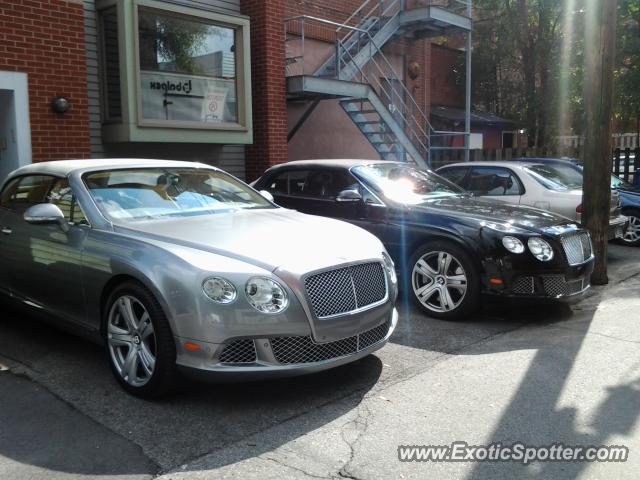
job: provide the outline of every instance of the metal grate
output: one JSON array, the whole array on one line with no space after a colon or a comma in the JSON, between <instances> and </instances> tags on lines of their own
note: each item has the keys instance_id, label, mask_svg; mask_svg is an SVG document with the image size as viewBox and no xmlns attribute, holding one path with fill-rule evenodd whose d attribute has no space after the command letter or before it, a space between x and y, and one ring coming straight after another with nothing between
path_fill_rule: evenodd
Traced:
<instances>
[{"instance_id":1,"label":"metal grate","mask_svg":"<svg viewBox=\"0 0 640 480\"><path fill-rule=\"evenodd\" d=\"M385 298L386 294L386 289L385 274L381 263L367 263L356 265L350 267L355 291L356 299L358 307L361 307L373 304Z\"/></svg>"},{"instance_id":2,"label":"metal grate","mask_svg":"<svg viewBox=\"0 0 640 480\"><path fill-rule=\"evenodd\" d=\"M391 325L388 321L383 324L359 335L359 350L365 349L381 341L387 334Z\"/></svg>"},{"instance_id":3,"label":"metal grate","mask_svg":"<svg viewBox=\"0 0 640 480\"><path fill-rule=\"evenodd\" d=\"M576 294L582 291L586 286L586 280L582 278L575 280L567 281L563 275L544 275L542 278L545 291L548 296L560 296Z\"/></svg>"},{"instance_id":4,"label":"metal grate","mask_svg":"<svg viewBox=\"0 0 640 480\"><path fill-rule=\"evenodd\" d=\"M533 294L535 287L534 281L534 277L530 276L522 276L517 278L513 284L512 289L513 294Z\"/></svg>"},{"instance_id":5,"label":"metal grate","mask_svg":"<svg viewBox=\"0 0 640 480\"><path fill-rule=\"evenodd\" d=\"M542 277L545 292L548 296L557 296L564 295L565 287L566 283L564 275L546 275Z\"/></svg>"},{"instance_id":6,"label":"metal grate","mask_svg":"<svg viewBox=\"0 0 640 480\"><path fill-rule=\"evenodd\" d=\"M315 315L320 318L346 313L374 304L383 300L387 294L387 288L383 266L378 262L370 262L323 272L308 277L305 281L305 287Z\"/></svg>"},{"instance_id":7,"label":"metal grate","mask_svg":"<svg viewBox=\"0 0 640 480\"><path fill-rule=\"evenodd\" d=\"M592 249L590 237L587 232L581 232L567 236L566 236L561 239L565 254L570 265L576 265L586 262L592 255Z\"/></svg>"},{"instance_id":8,"label":"metal grate","mask_svg":"<svg viewBox=\"0 0 640 480\"><path fill-rule=\"evenodd\" d=\"M356 353L377 343L384 339L390 328L390 321L387 322L361 334L336 341L321 344L315 343L310 336L278 337L270 339L272 350L277 361L283 364L295 364L310 363L328 360Z\"/></svg>"},{"instance_id":9,"label":"metal grate","mask_svg":"<svg viewBox=\"0 0 640 480\"><path fill-rule=\"evenodd\" d=\"M240 339L232 342L224 348L219 358L220 363L254 363L257 358L256 350L254 340L250 339Z\"/></svg>"}]
</instances>

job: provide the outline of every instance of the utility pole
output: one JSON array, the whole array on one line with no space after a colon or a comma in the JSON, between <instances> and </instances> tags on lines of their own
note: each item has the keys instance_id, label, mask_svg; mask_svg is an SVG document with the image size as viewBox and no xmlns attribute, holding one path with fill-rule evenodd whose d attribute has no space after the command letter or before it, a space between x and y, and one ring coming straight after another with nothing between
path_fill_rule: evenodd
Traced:
<instances>
[{"instance_id":1,"label":"utility pole","mask_svg":"<svg viewBox=\"0 0 640 480\"><path fill-rule=\"evenodd\" d=\"M611 196L610 178L612 167L612 124L613 74L615 51L617 0L586 0L586 19L587 23L585 31L586 63L585 74L586 78L585 99L586 112L584 164L583 211L582 218L583 224L588 228L591 234L595 252L595 267L592 277L592 283L596 285L608 284L607 267L607 256L610 202Z\"/></svg>"}]
</instances>

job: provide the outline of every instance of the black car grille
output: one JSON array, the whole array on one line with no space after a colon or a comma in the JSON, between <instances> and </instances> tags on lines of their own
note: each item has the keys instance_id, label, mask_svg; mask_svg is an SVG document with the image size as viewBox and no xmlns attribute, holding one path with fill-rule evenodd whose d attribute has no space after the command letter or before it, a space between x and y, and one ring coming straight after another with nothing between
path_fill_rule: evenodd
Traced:
<instances>
[{"instance_id":1,"label":"black car grille","mask_svg":"<svg viewBox=\"0 0 640 480\"><path fill-rule=\"evenodd\" d=\"M512 286L512 292L515 294L533 294L535 290L535 286L534 277L530 276L522 276L517 278L514 282Z\"/></svg>"},{"instance_id":2,"label":"black car grille","mask_svg":"<svg viewBox=\"0 0 640 480\"><path fill-rule=\"evenodd\" d=\"M570 265L576 265L581 264L591 258L592 254L592 249L590 237L587 232L580 232L563 237L561 241L567 260Z\"/></svg>"},{"instance_id":3,"label":"black car grille","mask_svg":"<svg viewBox=\"0 0 640 480\"><path fill-rule=\"evenodd\" d=\"M581 278L567 281L564 275L558 274L554 275L543 275L539 277L529 276L523 276L516 278L511 287L511 293L518 295L544 295L548 297L557 297L571 295L578 293L585 289L589 284L587 279Z\"/></svg>"},{"instance_id":4,"label":"black car grille","mask_svg":"<svg viewBox=\"0 0 640 480\"><path fill-rule=\"evenodd\" d=\"M384 270L382 264L378 262L369 262L323 272L309 276L305 281L305 287L313 310L316 317L321 318L347 313L382 301L387 295L387 287Z\"/></svg>"},{"instance_id":5,"label":"black car grille","mask_svg":"<svg viewBox=\"0 0 640 480\"><path fill-rule=\"evenodd\" d=\"M545 293L549 296L553 297L571 295L581 292L585 288L586 288L584 279L580 279L567 281L563 275L546 275L542 277Z\"/></svg>"},{"instance_id":6,"label":"black car grille","mask_svg":"<svg viewBox=\"0 0 640 480\"><path fill-rule=\"evenodd\" d=\"M391 324L388 320L379 326L357 335L332 342L324 343L315 343L310 336L275 337L270 339L271 347L276 360L283 364L298 364L311 363L328 360L354 354L376 344L383 340L389 331Z\"/></svg>"}]
</instances>

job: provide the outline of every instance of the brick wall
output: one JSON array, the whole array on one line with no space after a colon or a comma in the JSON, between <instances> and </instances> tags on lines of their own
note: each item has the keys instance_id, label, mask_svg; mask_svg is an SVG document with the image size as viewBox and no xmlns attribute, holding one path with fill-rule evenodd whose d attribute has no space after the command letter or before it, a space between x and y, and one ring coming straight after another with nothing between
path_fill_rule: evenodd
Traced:
<instances>
[{"instance_id":1,"label":"brick wall","mask_svg":"<svg viewBox=\"0 0 640 480\"><path fill-rule=\"evenodd\" d=\"M439 105L464 108L465 102L465 53L457 49L447 47L434 44L431 47L432 52L431 73L431 89L433 93L431 101L435 105Z\"/></svg>"},{"instance_id":2,"label":"brick wall","mask_svg":"<svg viewBox=\"0 0 640 480\"><path fill-rule=\"evenodd\" d=\"M253 110L254 144L246 149L246 179L250 181L258 177L270 166L287 161L288 154L287 137L287 116L285 74L285 63L284 12L285 0L241 0L241 12L250 17Z\"/></svg>"},{"instance_id":3,"label":"brick wall","mask_svg":"<svg viewBox=\"0 0 640 480\"><path fill-rule=\"evenodd\" d=\"M28 74L30 114L33 162L67 158L85 158L90 156L90 148L87 105L87 82L84 39L83 8L81 2L58 0L1 0L0 5L0 70L22 72ZM64 96L70 100L71 110L64 114L54 114L50 105L54 96Z\"/></svg>"}]
</instances>

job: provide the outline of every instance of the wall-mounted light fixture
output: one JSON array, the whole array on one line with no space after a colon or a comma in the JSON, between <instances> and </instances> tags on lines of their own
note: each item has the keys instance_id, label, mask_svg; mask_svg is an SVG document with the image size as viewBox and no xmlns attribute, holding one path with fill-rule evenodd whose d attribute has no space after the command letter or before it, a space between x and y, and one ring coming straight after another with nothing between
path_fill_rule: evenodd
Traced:
<instances>
[{"instance_id":1,"label":"wall-mounted light fixture","mask_svg":"<svg viewBox=\"0 0 640 480\"><path fill-rule=\"evenodd\" d=\"M51 105L52 110L56 113L62 114L67 112L70 108L70 103L68 99L62 96L58 96L53 98Z\"/></svg>"},{"instance_id":2,"label":"wall-mounted light fixture","mask_svg":"<svg viewBox=\"0 0 640 480\"><path fill-rule=\"evenodd\" d=\"M408 63L407 72L411 80L415 80L419 77L421 72L421 68L420 64L416 61L412 61Z\"/></svg>"}]
</instances>

